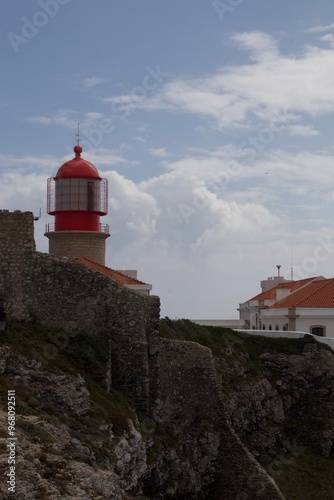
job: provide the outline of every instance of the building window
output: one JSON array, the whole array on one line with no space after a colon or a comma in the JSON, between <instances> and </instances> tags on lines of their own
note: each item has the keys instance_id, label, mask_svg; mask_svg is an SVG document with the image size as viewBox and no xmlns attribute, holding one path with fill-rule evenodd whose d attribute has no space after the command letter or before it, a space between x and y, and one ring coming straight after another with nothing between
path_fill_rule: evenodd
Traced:
<instances>
[{"instance_id":1,"label":"building window","mask_svg":"<svg viewBox=\"0 0 334 500\"><path fill-rule=\"evenodd\" d=\"M272 330L272 326L273 325L269 324L269 330Z\"/></svg>"},{"instance_id":2,"label":"building window","mask_svg":"<svg viewBox=\"0 0 334 500\"><path fill-rule=\"evenodd\" d=\"M275 329L277 332L279 330L279 326L280 325L276 324Z\"/></svg>"},{"instance_id":3,"label":"building window","mask_svg":"<svg viewBox=\"0 0 334 500\"><path fill-rule=\"evenodd\" d=\"M310 331L311 334L318 336L324 337L325 335L325 327L321 325L314 325L316 326L311 326Z\"/></svg>"},{"instance_id":4,"label":"building window","mask_svg":"<svg viewBox=\"0 0 334 500\"><path fill-rule=\"evenodd\" d=\"M265 328L265 324L263 324L262 327L263 330L267 329Z\"/></svg>"}]
</instances>

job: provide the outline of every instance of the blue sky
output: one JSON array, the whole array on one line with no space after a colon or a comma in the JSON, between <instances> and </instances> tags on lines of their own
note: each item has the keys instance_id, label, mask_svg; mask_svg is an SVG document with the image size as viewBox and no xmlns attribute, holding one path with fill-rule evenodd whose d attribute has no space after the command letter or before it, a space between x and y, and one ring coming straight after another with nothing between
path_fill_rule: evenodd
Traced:
<instances>
[{"instance_id":1,"label":"blue sky","mask_svg":"<svg viewBox=\"0 0 334 500\"><path fill-rule=\"evenodd\" d=\"M54 175L63 162L72 157L77 125L80 121L83 156L94 164L109 181L109 215L102 221L110 224L111 236L108 241L107 265L118 269L137 268L140 279L153 284L153 291L162 298L162 316L198 318L237 318L237 305L259 292L259 280L276 274L276 264L282 265L281 274L290 278L292 259L295 279L321 274L332 278L334 266L333 180L334 46L334 2L254 0L169 0L97 0L28 0L24 2L4 2L0 18L2 78L0 88L0 207L43 212L35 227L37 249L47 253L48 247L43 225L53 220L46 212L46 179Z\"/></svg>"}]
</instances>

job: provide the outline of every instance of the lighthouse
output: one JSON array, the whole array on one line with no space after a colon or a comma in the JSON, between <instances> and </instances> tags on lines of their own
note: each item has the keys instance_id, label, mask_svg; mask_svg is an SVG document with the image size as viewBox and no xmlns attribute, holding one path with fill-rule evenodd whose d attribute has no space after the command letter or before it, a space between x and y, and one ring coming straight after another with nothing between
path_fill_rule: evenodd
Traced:
<instances>
[{"instance_id":1,"label":"lighthouse","mask_svg":"<svg viewBox=\"0 0 334 500\"><path fill-rule=\"evenodd\" d=\"M109 236L109 225L100 223L100 217L108 214L108 186L107 179L101 178L96 167L81 157L82 148L79 144L74 147L75 157L61 166L55 177L49 178L47 188L47 213L55 217L54 223L47 224L45 235L49 240L49 254L64 256L71 259L86 258L105 266L105 252L106 240Z\"/></svg>"}]
</instances>

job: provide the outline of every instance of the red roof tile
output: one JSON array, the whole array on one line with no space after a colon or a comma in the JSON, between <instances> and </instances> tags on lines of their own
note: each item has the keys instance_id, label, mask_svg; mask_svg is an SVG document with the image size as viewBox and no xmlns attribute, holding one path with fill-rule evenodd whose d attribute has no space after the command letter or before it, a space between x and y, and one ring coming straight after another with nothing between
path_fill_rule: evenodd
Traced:
<instances>
[{"instance_id":1,"label":"red roof tile","mask_svg":"<svg viewBox=\"0 0 334 500\"><path fill-rule=\"evenodd\" d=\"M124 285L146 285L146 283L129 276L121 272L95 262L86 258L82 257L76 259L77 262L87 266L88 267L95 270Z\"/></svg>"},{"instance_id":2,"label":"red roof tile","mask_svg":"<svg viewBox=\"0 0 334 500\"><path fill-rule=\"evenodd\" d=\"M291 308L295 307L302 308L334 308L334 278L329 279L322 279L313 281L306 286L296 291L287 297L269 307L270 309L285 308Z\"/></svg>"},{"instance_id":3,"label":"red roof tile","mask_svg":"<svg viewBox=\"0 0 334 500\"><path fill-rule=\"evenodd\" d=\"M276 291L279 289L289 289L291 293L298 289L298 288L303 287L314 280L316 278L307 278L302 280L294 281L286 281L280 283L268 290L260 293L247 301L248 302L255 300L259 301L268 300L276 300Z\"/></svg>"}]
</instances>

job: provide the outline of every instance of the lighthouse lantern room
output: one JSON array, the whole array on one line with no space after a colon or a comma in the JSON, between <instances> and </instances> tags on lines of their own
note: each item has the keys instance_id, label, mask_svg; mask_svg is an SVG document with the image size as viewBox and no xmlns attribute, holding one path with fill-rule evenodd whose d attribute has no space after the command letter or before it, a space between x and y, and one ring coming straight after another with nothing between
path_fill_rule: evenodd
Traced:
<instances>
[{"instance_id":1,"label":"lighthouse lantern room","mask_svg":"<svg viewBox=\"0 0 334 500\"><path fill-rule=\"evenodd\" d=\"M47 196L47 210L49 214L55 216L55 223L47 225L45 234L49 240L49 253L55 255L61 255L72 259L85 257L105 265L105 241L109 236L109 227L100 223L100 216L107 215L108 191L107 179L102 179L94 165L80 157L83 150L79 144L74 147L75 157L71 160L66 162L59 169L55 177L48 179Z\"/></svg>"}]
</instances>

